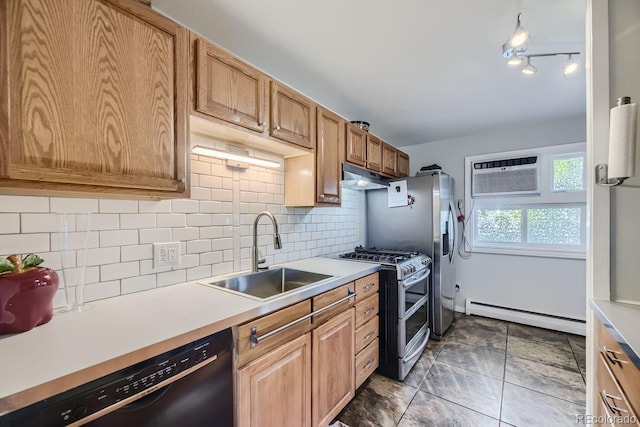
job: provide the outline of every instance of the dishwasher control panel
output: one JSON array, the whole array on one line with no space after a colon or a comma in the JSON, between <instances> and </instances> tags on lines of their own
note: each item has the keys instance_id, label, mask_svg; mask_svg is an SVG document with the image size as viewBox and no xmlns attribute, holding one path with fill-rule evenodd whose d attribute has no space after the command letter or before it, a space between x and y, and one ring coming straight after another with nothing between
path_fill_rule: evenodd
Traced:
<instances>
[{"instance_id":1,"label":"dishwasher control panel","mask_svg":"<svg viewBox=\"0 0 640 427\"><path fill-rule=\"evenodd\" d=\"M214 364L218 353L225 350L230 351L230 345L220 346L215 339L223 331L131 366L20 410L0 419L0 427L65 426L96 414L100 416L101 411L107 413L127 405L141 405L163 393L166 387L178 376L191 368L209 361ZM229 339L224 341L231 344L231 334L228 330Z\"/></svg>"}]
</instances>

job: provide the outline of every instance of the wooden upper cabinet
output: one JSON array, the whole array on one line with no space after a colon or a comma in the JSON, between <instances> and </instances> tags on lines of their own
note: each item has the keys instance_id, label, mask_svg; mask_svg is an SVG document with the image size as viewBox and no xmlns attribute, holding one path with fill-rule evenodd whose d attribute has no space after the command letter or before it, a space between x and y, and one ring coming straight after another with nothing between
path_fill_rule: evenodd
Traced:
<instances>
[{"instance_id":1,"label":"wooden upper cabinet","mask_svg":"<svg viewBox=\"0 0 640 427\"><path fill-rule=\"evenodd\" d=\"M383 141L382 171L382 173L388 175L393 176L397 176L397 158L398 150L394 147Z\"/></svg>"},{"instance_id":2,"label":"wooden upper cabinet","mask_svg":"<svg viewBox=\"0 0 640 427\"><path fill-rule=\"evenodd\" d=\"M346 125L346 143L345 160L348 162L356 165L366 167L367 136L367 132L350 123Z\"/></svg>"},{"instance_id":3,"label":"wooden upper cabinet","mask_svg":"<svg viewBox=\"0 0 640 427\"><path fill-rule=\"evenodd\" d=\"M310 149L315 148L316 136L315 103L309 99L276 81L271 81L270 101L271 103L271 117L270 135L276 138Z\"/></svg>"},{"instance_id":4,"label":"wooden upper cabinet","mask_svg":"<svg viewBox=\"0 0 640 427\"><path fill-rule=\"evenodd\" d=\"M408 177L409 175L409 157L406 153L399 151L397 153L397 176L400 177Z\"/></svg>"},{"instance_id":5,"label":"wooden upper cabinet","mask_svg":"<svg viewBox=\"0 0 640 427\"><path fill-rule=\"evenodd\" d=\"M317 203L328 203L340 205L341 201L341 187L340 189L342 152L344 145L344 120L335 114L318 106L317 113L317 136L316 159L316 199Z\"/></svg>"},{"instance_id":6,"label":"wooden upper cabinet","mask_svg":"<svg viewBox=\"0 0 640 427\"><path fill-rule=\"evenodd\" d=\"M366 165L367 169L372 171L379 172L382 170L382 143L380 139L375 136L371 134L367 134L367 146Z\"/></svg>"},{"instance_id":7,"label":"wooden upper cabinet","mask_svg":"<svg viewBox=\"0 0 640 427\"><path fill-rule=\"evenodd\" d=\"M188 31L139 2L127 0L10 0L0 2L0 152L0 187L2 192L52 194L51 190L96 194L160 197L187 197L188 71Z\"/></svg>"},{"instance_id":8,"label":"wooden upper cabinet","mask_svg":"<svg viewBox=\"0 0 640 427\"><path fill-rule=\"evenodd\" d=\"M200 38L196 40L196 71L195 75L196 83L196 107L197 111L260 133L264 132L265 116L265 106L266 76L257 70L242 62L227 52Z\"/></svg>"}]
</instances>

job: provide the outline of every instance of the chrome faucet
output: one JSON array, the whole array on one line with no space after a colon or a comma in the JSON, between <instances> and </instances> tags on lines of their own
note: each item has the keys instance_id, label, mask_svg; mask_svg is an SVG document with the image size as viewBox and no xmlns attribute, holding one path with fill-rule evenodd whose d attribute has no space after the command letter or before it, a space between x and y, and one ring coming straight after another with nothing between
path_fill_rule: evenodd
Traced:
<instances>
[{"instance_id":1,"label":"chrome faucet","mask_svg":"<svg viewBox=\"0 0 640 427\"><path fill-rule=\"evenodd\" d=\"M261 211L257 216L253 224L253 242L251 254L251 258L252 272L258 272L258 265L265 261L259 259L259 256L257 242L257 229L259 220L262 216L266 216L270 218L272 222L274 230L273 233L273 245L274 249L281 249L282 245L281 240L278 229L278 224L274 216L270 212L266 211Z\"/></svg>"}]
</instances>

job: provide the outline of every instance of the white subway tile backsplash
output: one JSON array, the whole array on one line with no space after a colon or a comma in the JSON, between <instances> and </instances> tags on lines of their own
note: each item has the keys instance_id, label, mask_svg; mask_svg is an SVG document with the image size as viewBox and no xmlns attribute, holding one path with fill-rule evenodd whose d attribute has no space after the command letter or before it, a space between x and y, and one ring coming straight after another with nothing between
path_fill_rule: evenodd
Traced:
<instances>
[{"instance_id":1,"label":"white subway tile backsplash","mask_svg":"<svg viewBox=\"0 0 640 427\"><path fill-rule=\"evenodd\" d=\"M212 276L212 265L205 265L203 266L197 267L190 269L186 270L187 272L187 281L197 280L200 279L207 278Z\"/></svg>"},{"instance_id":2,"label":"white subway tile backsplash","mask_svg":"<svg viewBox=\"0 0 640 427\"><path fill-rule=\"evenodd\" d=\"M151 213L146 213L142 214L136 213L138 214L120 214L120 229L135 229L156 228L156 215Z\"/></svg>"},{"instance_id":3,"label":"white subway tile backsplash","mask_svg":"<svg viewBox=\"0 0 640 427\"><path fill-rule=\"evenodd\" d=\"M162 200L160 201L139 201L139 213L171 213L171 200Z\"/></svg>"},{"instance_id":4,"label":"white subway tile backsplash","mask_svg":"<svg viewBox=\"0 0 640 427\"><path fill-rule=\"evenodd\" d=\"M0 234L16 234L20 233L20 213L4 213L0 215Z\"/></svg>"},{"instance_id":5,"label":"white subway tile backsplash","mask_svg":"<svg viewBox=\"0 0 640 427\"><path fill-rule=\"evenodd\" d=\"M223 210L223 202L219 201L200 201L200 213L221 213Z\"/></svg>"},{"instance_id":6,"label":"white subway tile backsplash","mask_svg":"<svg viewBox=\"0 0 640 427\"><path fill-rule=\"evenodd\" d=\"M50 212L50 199L46 197L18 196L8 195L0 195L0 212L15 212L19 213L32 212Z\"/></svg>"},{"instance_id":7,"label":"white subway tile backsplash","mask_svg":"<svg viewBox=\"0 0 640 427\"><path fill-rule=\"evenodd\" d=\"M36 233L32 234L0 234L0 254L5 257L12 254L24 254L46 252L50 251L50 235L47 233Z\"/></svg>"},{"instance_id":8,"label":"white subway tile backsplash","mask_svg":"<svg viewBox=\"0 0 640 427\"><path fill-rule=\"evenodd\" d=\"M144 259L146 260L140 260L140 274L143 275L147 275L152 273L167 272L171 271L173 269L170 267L166 267L154 268L153 262L154 261L150 259L148 260Z\"/></svg>"},{"instance_id":9,"label":"white subway tile backsplash","mask_svg":"<svg viewBox=\"0 0 640 427\"><path fill-rule=\"evenodd\" d=\"M208 226L212 225L212 219L210 214L188 214L186 220L187 226L194 227L199 227Z\"/></svg>"},{"instance_id":10,"label":"white subway tile backsplash","mask_svg":"<svg viewBox=\"0 0 640 427\"><path fill-rule=\"evenodd\" d=\"M147 275L128 278L121 280L121 290L122 294L126 294L136 292L152 289L157 286L157 277L154 273L150 275Z\"/></svg>"},{"instance_id":11,"label":"white subway tile backsplash","mask_svg":"<svg viewBox=\"0 0 640 427\"><path fill-rule=\"evenodd\" d=\"M120 255L121 247L108 247L106 248L95 248L87 249L86 260L86 265L89 266L99 266L99 265L116 263L120 262Z\"/></svg>"},{"instance_id":12,"label":"white subway tile backsplash","mask_svg":"<svg viewBox=\"0 0 640 427\"><path fill-rule=\"evenodd\" d=\"M125 262L130 261L134 261L146 259L153 259L153 244L146 244L142 245L123 246L121 249L121 261Z\"/></svg>"},{"instance_id":13,"label":"white subway tile backsplash","mask_svg":"<svg viewBox=\"0 0 640 427\"><path fill-rule=\"evenodd\" d=\"M100 276L101 280L106 281L126 278L130 277L139 276L140 272L140 263L136 261L131 262L123 262L112 264L102 265L100 268Z\"/></svg>"},{"instance_id":14,"label":"white subway tile backsplash","mask_svg":"<svg viewBox=\"0 0 640 427\"><path fill-rule=\"evenodd\" d=\"M181 283L187 281L186 270L182 269L184 270L179 270L171 271L163 273L158 273L157 278L157 286L161 287Z\"/></svg>"},{"instance_id":15,"label":"white subway tile backsplash","mask_svg":"<svg viewBox=\"0 0 640 427\"><path fill-rule=\"evenodd\" d=\"M100 231L99 234L100 247L119 246L131 245L135 245L139 243L138 236L139 233L138 230L106 230L104 231Z\"/></svg>"},{"instance_id":16,"label":"white subway tile backsplash","mask_svg":"<svg viewBox=\"0 0 640 427\"><path fill-rule=\"evenodd\" d=\"M206 238L205 240L197 240L187 241L187 254L202 253L206 252L211 251L212 247L211 240Z\"/></svg>"},{"instance_id":17,"label":"white subway tile backsplash","mask_svg":"<svg viewBox=\"0 0 640 427\"><path fill-rule=\"evenodd\" d=\"M101 199L99 204L100 208L100 213L138 213L139 202L136 200L125 200L105 199Z\"/></svg>"},{"instance_id":18,"label":"white subway tile backsplash","mask_svg":"<svg viewBox=\"0 0 640 427\"><path fill-rule=\"evenodd\" d=\"M173 241L188 241L195 240L200 238L200 229L195 227L189 227L185 228L172 228L172 235Z\"/></svg>"},{"instance_id":19,"label":"white subway tile backsplash","mask_svg":"<svg viewBox=\"0 0 640 427\"><path fill-rule=\"evenodd\" d=\"M99 208L99 200L95 199L71 198L66 198L52 197L50 200L50 212L59 213L70 213L93 212L98 212Z\"/></svg>"},{"instance_id":20,"label":"white subway tile backsplash","mask_svg":"<svg viewBox=\"0 0 640 427\"><path fill-rule=\"evenodd\" d=\"M154 243L167 242L172 240L171 235L171 228L157 228L155 229L143 229L139 230L140 236L139 244Z\"/></svg>"},{"instance_id":21,"label":"white subway tile backsplash","mask_svg":"<svg viewBox=\"0 0 640 427\"><path fill-rule=\"evenodd\" d=\"M120 228L120 215L116 213L109 214L91 214L90 226L91 230L101 231L102 230L114 230Z\"/></svg>"},{"instance_id":22,"label":"white subway tile backsplash","mask_svg":"<svg viewBox=\"0 0 640 427\"><path fill-rule=\"evenodd\" d=\"M90 284L85 285L84 294L85 302L95 301L97 300L114 297L120 295L121 295L120 282L118 279L117 281L102 282ZM54 305L57 307L63 306L64 302Z\"/></svg>"},{"instance_id":23,"label":"white subway tile backsplash","mask_svg":"<svg viewBox=\"0 0 640 427\"><path fill-rule=\"evenodd\" d=\"M42 213L36 214L21 214L21 233L54 232L58 231L58 217L56 214Z\"/></svg>"},{"instance_id":24,"label":"white subway tile backsplash","mask_svg":"<svg viewBox=\"0 0 640 427\"><path fill-rule=\"evenodd\" d=\"M156 222L157 226L162 228L171 227L186 227L186 214L158 214L156 218Z\"/></svg>"},{"instance_id":25,"label":"white subway tile backsplash","mask_svg":"<svg viewBox=\"0 0 640 427\"><path fill-rule=\"evenodd\" d=\"M171 200L172 210L173 213L197 213L199 209L199 201L197 200L183 199Z\"/></svg>"},{"instance_id":26,"label":"white subway tile backsplash","mask_svg":"<svg viewBox=\"0 0 640 427\"><path fill-rule=\"evenodd\" d=\"M270 265L307 257L345 252L360 242L360 211L364 199L360 193L344 190L342 208L292 208L284 206L284 171L253 167L247 170L227 168L222 161L195 156L191 169L192 199L152 201L11 196L0 196L0 254L38 252L46 258L44 264L61 272L61 264L55 211L93 211L87 263L86 300L93 300L248 269L250 265L250 249L253 237L253 222L260 211L267 210L275 215L279 223L283 246L282 250L274 250L272 244L273 226L266 218L258 224L258 241L260 251ZM153 268L153 243L170 241L180 242L181 265L177 267ZM59 291L54 302L58 306L65 301Z\"/></svg>"}]
</instances>

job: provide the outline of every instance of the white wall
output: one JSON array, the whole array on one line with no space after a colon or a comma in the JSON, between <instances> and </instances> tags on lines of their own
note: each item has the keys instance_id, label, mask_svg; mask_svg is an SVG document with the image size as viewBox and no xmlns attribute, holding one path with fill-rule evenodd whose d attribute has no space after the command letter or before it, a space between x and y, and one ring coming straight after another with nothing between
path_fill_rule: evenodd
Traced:
<instances>
[{"instance_id":1,"label":"white wall","mask_svg":"<svg viewBox=\"0 0 640 427\"><path fill-rule=\"evenodd\" d=\"M638 262L638 253L640 253L640 228L638 224L638 213L640 209L640 156L636 153L636 177L628 180L622 186L611 189L611 299L619 301L640 304L640 287L638 281L640 270ZM640 103L640 80L638 74L640 67L640 55L638 55L638 46L640 42L640 3L636 0L617 0L609 2L610 66L610 106L614 106L616 98L623 96L632 96L632 102Z\"/></svg>"},{"instance_id":2,"label":"white wall","mask_svg":"<svg viewBox=\"0 0 640 427\"><path fill-rule=\"evenodd\" d=\"M268 265L310 257L345 252L364 241L362 218L363 193L349 190L343 191L342 207L320 208L288 208L284 206L284 171L255 167L245 170L228 168L219 160L193 155L191 164L192 180L192 199L153 201L15 196L0 195L0 256L33 252L40 254L46 261L42 264L61 272L61 265L55 212L92 211L92 232L89 245L85 300L89 301L249 269L252 240L252 225L257 213L263 210L272 212L279 223L283 246L281 250L273 250L271 222L261 218L258 241L261 252L266 255ZM182 255L180 268L153 268L153 243L179 241ZM63 293L60 289L54 302L56 306L64 305Z\"/></svg>"},{"instance_id":3,"label":"white wall","mask_svg":"<svg viewBox=\"0 0 640 427\"><path fill-rule=\"evenodd\" d=\"M469 298L482 302L577 319L585 319L586 279L585 260L580 260L486 254L476 253L468 260L458 258L456 270L456 281L462 289L456 297L456 306L463 312L465 299ZM582 116L539 123L514 124L510 127L461 138L433 142L401 148L411 156L411 176L424 165L436 163L442 166L443 170L453 176L456 182L456 198L463 199L464 191L464 157L474 155L567 143L584 142L586 138L586 119Z\"/></svg>"}]
</instances>

